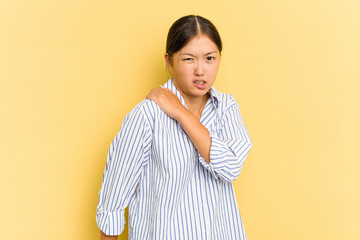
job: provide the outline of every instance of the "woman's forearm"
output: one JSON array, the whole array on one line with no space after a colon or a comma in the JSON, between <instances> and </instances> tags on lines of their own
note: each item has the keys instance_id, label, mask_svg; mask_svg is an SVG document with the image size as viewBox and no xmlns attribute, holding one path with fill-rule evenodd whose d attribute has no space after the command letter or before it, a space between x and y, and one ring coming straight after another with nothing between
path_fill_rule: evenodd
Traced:
<instances>
[{"instance_id":1,"label":"woman's forearm","mask_svg":"<svg viewBox=\"0 0 360 240\"><path fill-rule=\"evenodd\" d=\"M147 97L153 101L169 116L177 120L181 125L198 151L206 162L210 164L210 155L211 139L208 131L201 123L198 118L196 118L194 114L184 107L177 96L169 89L161 87L159 87L151 90Z\"/></svg>"},{"instance_id":2,"label":"woman's forearm","mask_svg":"<svg viewBox=\"0 0 360 240\"><path fill-rule=\"evenodd\" d=\"M180 123L183 128L194 145L203 158L207 163L210 163L210 154L211 140L209 132L203 124L188 110L184 108L184 111L180 114L178 116L176 120Z\"/></svg>"}]
</instances>

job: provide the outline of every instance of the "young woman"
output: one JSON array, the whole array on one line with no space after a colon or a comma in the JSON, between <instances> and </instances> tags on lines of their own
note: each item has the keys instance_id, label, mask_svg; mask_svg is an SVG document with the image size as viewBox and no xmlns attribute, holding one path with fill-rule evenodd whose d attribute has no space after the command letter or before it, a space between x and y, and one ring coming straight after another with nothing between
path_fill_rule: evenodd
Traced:
<instances>
[{"instance_id":1,"label":"young woman","mask_svg":"<svg viewBox=\"0 0 360 240\"><path fill-rule=\"evenodd\" d=\"M116 239L123 230L125 222L124 215L125 208L129 205L129 239L215 239L224 240L247 239L239 212L232 184L239 175L252 143L241 117L238 105L231 95L218 92L213 86L221 59L222 42L214 25L208 20L199 16L190 15L181 18L172 25L168 34L165 58L167 66L172 71L172 78L162 86L151 90L146 99L136 106L125 118L119 132L110 146L97 208L96 220L101 232L101 239Z\"/></svg>"}]
</instances>

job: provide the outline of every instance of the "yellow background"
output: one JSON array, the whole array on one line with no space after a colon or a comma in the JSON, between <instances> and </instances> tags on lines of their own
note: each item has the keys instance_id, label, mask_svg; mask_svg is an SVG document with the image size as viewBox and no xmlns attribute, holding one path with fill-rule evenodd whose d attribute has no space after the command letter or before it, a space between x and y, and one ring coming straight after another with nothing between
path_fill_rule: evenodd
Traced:
<instances>
[{"instance_id":1,"label":"yellow background","mask_svg":"<svg viewBox=\"0 0 360 240\"><path fill-rule=\"evenodd\" d=\"M145 97L149 90L165 82L169 77L163 58L166 35L171 24L181 16L194 13L205 16L214 22L221 34L224 44L222 61L215 87L220 91L233 94L239 103L243 117L254 144L239 178L234 184L241 213L249 240L278 239L284 240L311 239L360 239L359 221L360 211L360 148L359 144L360 126L360 2L356 0L313 0L189 1L118 1L64 0L44 1L1 0L0 5L0 171L0 239L98 239L98 231L95 221L96 204L108 148L126 113ZM120 239L127 239L126 231Z\"/></svg>"}]
</instances>

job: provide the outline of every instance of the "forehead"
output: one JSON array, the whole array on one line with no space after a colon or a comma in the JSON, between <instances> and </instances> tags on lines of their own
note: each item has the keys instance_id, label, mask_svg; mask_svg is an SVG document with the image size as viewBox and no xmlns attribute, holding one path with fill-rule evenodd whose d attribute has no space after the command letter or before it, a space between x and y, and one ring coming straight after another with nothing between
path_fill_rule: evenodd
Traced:
<instances>
[{"instance_id":1,"label":"forehead","mask_svg":"<svg viewBox=\"0 0 360 240\"><path fill-rule=\"evenodd\" d=\"M206 53L214 51L218 52L218 50L217 45L207 36L208 35L200 34L191 39L179 52L180 54L189 52L190 53Z\"/></svg>"}]
</instances>

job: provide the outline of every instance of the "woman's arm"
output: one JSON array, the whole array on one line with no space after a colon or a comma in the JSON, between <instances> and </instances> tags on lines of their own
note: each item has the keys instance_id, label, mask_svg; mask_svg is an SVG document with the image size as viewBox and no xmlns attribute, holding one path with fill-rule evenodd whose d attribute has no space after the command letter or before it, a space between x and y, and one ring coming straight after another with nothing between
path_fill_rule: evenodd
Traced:
<instances>
[{"instance_id":1,"label":"woman's arm","mask_svg":"<svg viewBox=\"0 0 360 240\"><path fill-rule=\"evenodd\" d=\"M210 164L210 151L211 141L209 132L203 124L196 118L194 114L184 107L177 96L170 90L166 88L159 88L161 87L153 89L148 95L147 98L153 101L168 115L178 121L185 131L193 144L206 162Z\"/></svg>"},{"instance_id":2,"label":"woman's arm","mask_svg":"<svg viewBox=\"0 0 360 240\"><path fill-rule=\"evenodd\" d=\"M147 97L152 100L167 114L178 121L184 129L195 146L199 153L199 160L206 169L211 172L214 177L228 182L232 182L239 176L252 144L246 128L241 117L238 105L233 97L229 95L227 101L230 105L224 114L221 129L219 133L210 133L193 114L182 105L177 96L168 89L162 88L156 88L151 91Z\"/></svg>"},{"instance_id":3,"label":"woman's arm","mask_svg":"<svg viewBox=\"0 0 360 240\"><path fill-rule=\"evenodd\" d=\"M146 118L139 105L138 105L125 117L120 130L112 142L109 151L103 177L101 188L99 194L99 202L97 206L96 221L99 228L104 234L116 236L121 234L125 225L125 209L128 205L134 195L134 192L141 176L143 167L147 165L147 156L151 143L151 130Z\"/></svg>"},{"instance_id":4,"label":"woman's arm","mask_svg":"<svg viewBox=\"0 0 360 240\"><path fill-rule=\"evenodd\" d=\"M222 119L218 131L212 132L210 134L211 139L210 156L210 163L207 163L200 154L199 160L206 169L210 171L215 178L219 178L225 181L230 182L234 181L239 176L244 164L246 158L252 145L251 141L246 128L242 120L238 105L234 99L230 96L226 101L231 103L222 115Z\"/></svg>"},{"instance_id":5,"label":"woman's arm","mask_svg":"<svg viewBox=\"0 0 360 240\"><path fill-rule=\"evenodd\" d=\"M207 163L210 163L210 154L211 140L209 132L205 126L188 110L184 108L176 119L184 129L191 141L194 145L200 154Z\"/></svg>"}]
</instances>

